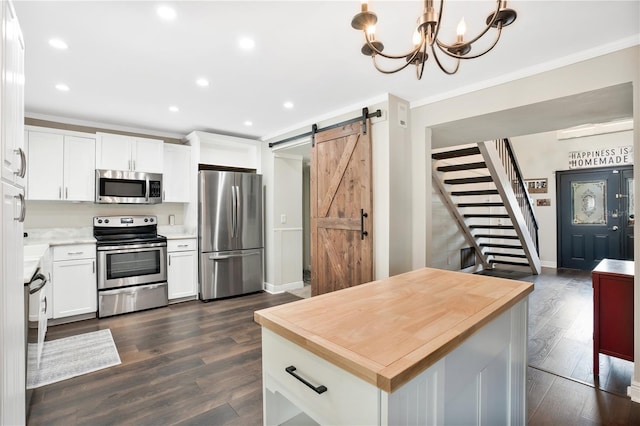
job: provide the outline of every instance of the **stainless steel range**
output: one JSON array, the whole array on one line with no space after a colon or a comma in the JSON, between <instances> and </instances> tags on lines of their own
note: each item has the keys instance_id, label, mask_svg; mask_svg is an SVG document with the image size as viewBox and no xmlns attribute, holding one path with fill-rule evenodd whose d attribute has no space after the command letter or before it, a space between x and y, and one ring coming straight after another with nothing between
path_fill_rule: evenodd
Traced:
<instances>
[{"instance_id":1,"label":"stainless steel range","mask_svg":"<svg viewBox=\"0 0 640 426\"><path fill-rule=\"evenodd\" d=\"M98 317L104 317L164 306L168 305L167 272L166 268L167 248L166 237L157 234L157 216L101 216L94 218L94 236L97 242Z\"/></svg>"}]
</instances>

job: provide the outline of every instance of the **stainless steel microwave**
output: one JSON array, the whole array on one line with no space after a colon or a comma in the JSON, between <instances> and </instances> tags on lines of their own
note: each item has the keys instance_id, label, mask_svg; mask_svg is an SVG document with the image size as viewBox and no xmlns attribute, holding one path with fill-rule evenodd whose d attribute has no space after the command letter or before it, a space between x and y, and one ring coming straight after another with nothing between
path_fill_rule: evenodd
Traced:
<instances>
[{"instance_id":1,"label":"stainless steel microwave","mask_svg":"<svg viewBox=\"0 0 640 426\"><path fill-rule=\"evenodd\" d=\"M157 204L162 202L162 174L152 173L111 170L104 170L96 169L96 182L95 189L96 193L95 202L100 203L123 204Z\"/></svg>"}]
</instances>

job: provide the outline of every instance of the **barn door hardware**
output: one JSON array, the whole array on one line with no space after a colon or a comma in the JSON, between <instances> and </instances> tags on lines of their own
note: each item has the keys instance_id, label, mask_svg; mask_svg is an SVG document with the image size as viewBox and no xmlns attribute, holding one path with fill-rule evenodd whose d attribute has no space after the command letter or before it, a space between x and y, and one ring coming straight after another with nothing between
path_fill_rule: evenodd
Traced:
<instances>
[{"instance_id":1,"label":"barn door hardware","mask_svg":"<svg viewBox=\"0 0 640 426\"><path fill-rule=\"evenodd\" d=\"M364 240L365 236L369 235L368 234L368 232L364 230L364 219L368 217L368 214L364 212L364 209L361 209L360 222L361 227L360 225L361 231L360 229L361 235L361 240Z\"/></svg>"},{"instance_id":2,"label":"barn door hardware","mask_svg":"<svg viewBox=\"0 0 640 426\"><path fill-rule=\"evenodd\" d=\"M358 117L321 128L318 128L317 124L313 124L311 131L297 135L275 142L269 143L269 148L288 142L310 136L312 141L312 147L315 146L315 134L327 130L344 126L353 123L361 121L363 128L363 134L367 133L366 123L367 119L374 117L381 117L383 112L379 109L372 113L371 114L366 106L362 111L362 115Z\"/></svg>"}]
</instances>

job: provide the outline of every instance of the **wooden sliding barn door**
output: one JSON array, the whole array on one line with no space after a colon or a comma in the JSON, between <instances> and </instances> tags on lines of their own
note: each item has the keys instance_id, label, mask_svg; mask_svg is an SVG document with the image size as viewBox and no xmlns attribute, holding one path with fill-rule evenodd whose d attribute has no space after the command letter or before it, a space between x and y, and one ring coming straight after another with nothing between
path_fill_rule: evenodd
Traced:
<instances>
[{"instance_id":1,"label":"wooden sliding barn door","mask_svg":"<svg viewBox=\"0 0 640 426\"><path fill-rule=\"evenodd\" d=\"M373 220L370 123L367 119L367 133L363 132L362 121L321 132L315 135L315 143L311 150L310 196L311 204L311 285L312 295L317 295L357 285L373 280L373 259L372 228Z\"/></svg>"}]
</instances>

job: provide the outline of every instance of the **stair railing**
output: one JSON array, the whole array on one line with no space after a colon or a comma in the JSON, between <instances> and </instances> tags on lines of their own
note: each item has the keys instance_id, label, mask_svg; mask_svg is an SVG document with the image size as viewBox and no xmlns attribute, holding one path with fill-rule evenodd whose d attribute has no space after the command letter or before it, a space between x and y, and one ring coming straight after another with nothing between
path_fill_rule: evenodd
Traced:
<instances>
[{"instance_id":1,"label":"stair railing","mask_svg":"<svg viewBox=\"0 0 640 426\"><path fill-rule=\"evenodd\" d=\"M535 244L536 250L539 256L539 243L538 234L539 226L526 185L509 140L508 138L495 140L496 148L505 170L510 181L520 208L525 219L525 222L531 237Z\"/></svg>"}]
</instances>

